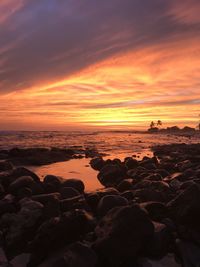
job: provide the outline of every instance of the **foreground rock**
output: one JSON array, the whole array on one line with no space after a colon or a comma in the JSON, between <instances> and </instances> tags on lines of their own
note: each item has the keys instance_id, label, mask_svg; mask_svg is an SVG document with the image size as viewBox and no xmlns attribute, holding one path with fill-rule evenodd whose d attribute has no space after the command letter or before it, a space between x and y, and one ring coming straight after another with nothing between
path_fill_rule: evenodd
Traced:
<instances>
[{"instance_id":1,"label":"foreground rock","mask_svg":"<svg viewBox=\"0 0 200 267\"><path fill-rule=\"evenodd\" d=\"M97 227L96 226L95 232L97 236L97 239L94 244L94 248L103 263L107 266L120 266L121 263L131 263L141 252L152 237L154 232L154 226L148 217L144 210L142 210L138 205L116 208L112 210L102 219Z\"/></svg>"},{"instance_id":2,"label":"foreground rock","mask_svg":"<svg viewBox=\"0 0 200 267\"><path fill-rule=\"evenodd\" d=\"M29 264L27 266L31 267L36 266L49 255L59 249L75 241L78 241L83 234L83 236L87 233L92 230L93 224L92 217L83 211L79 210L75 210L75 211L63 214L63 216L59 217L55 217L43 223L38 230L33 240L30 244L30 249L32 253Z\"/></svg>"},{"instance_id":3,"label":"foreground rock","mask_svg":"<svg viewBox=\"0 0 200 267\"><path fill-rule=\"evenodd\" d=\"M45 267L49 266L56 267L145 267L198 267L200 262L200 145L181 145L164 146L155 148L155 156L151 158L145 157L141 160L137 160L130 157L123 159L105 160L95 151L87 149L86 157L94 157L90 163L93 168L98 171L98 178L104 188L91 192L85 192L85 184L79 179L66 179L52 175L46 175L43 181L33 172L23 167L15 167L9 162L12 157L15 161L27 163L40 152L42 156L38 160L37 164L47 162L52 152L55 156L51 160L62 160L62 157L55 159L61 154L74 156L72 152L58 149L46 150L19 150L5 151L1 152L0 175L0 251L3 261L0 265L19 267ZM41 159L46 153L47 159Z\"/></svg>"}]
</instances>

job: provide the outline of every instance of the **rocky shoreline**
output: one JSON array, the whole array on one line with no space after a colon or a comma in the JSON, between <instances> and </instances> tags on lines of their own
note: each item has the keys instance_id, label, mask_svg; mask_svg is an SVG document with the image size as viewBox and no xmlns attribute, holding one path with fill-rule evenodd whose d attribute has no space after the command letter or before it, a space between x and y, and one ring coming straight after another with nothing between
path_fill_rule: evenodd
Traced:
<instances>
[{"instance_id":1,"label":"rocky shoreline","mask_svg":"<svg viewBox=\"0 0 200 267\"><path fill-rule=\"evenodd\" d=\"M13 148L9 150L0 150L0 160L7 160L12 164L15 166L40 166L54 163L58 162L67 161L71 159L74 159L86 157L90 158L104 155L100 154L96 149L86 148L87 149L81 148L57 148L53 147L51 148Z\"/></svg>"},{"instance_id":2,"label":"rocky shoreline","mask_svg":"<svg viewBox=\"0 0 200 267\"><path fill-rule=\"evenodd\" d=\"M200 144L176 144L154 147L154 158L144 157L141 161L131 157L123 159L105 160L93 151L81 153L57 150L42 150L37 152L33 149L26 150L0 151L0 253L0 266L22 266L34 267L38 266L67 267L162 267L170 266L175 267L200 267ZM60 161L84 155L92 158L90 163L92 168L98 171L97 178L105 188L91 192L85 192L84 183L78 179L66 179L48 174L42 182L36 174L24 167L13 167L13 165L29 165L31 161L37 165L54 162L60 158Z\"/></svg>"}]
</instances>

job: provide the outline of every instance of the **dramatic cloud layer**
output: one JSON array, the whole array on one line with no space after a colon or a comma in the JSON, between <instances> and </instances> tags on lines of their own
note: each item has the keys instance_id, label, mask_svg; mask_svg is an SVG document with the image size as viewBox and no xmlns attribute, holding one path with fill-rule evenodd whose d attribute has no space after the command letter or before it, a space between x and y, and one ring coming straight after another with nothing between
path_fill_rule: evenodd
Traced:
<instances>
[{"instance_id":1,"label":"dramatic cloud layer","mask_svg":"<svg viewBox=\"0 0 200 267\"><path fill-rule=\"evenodd\" d=\"M1 129L62 129L101 126L116 126L120 125L145 127L151 120L162 119L167 125L176 123L193 125L197 124L200 102L200 0L100 0L43 0L39 1L31 0L0 0L0 113Z\"/></svg>"}]
</instances>

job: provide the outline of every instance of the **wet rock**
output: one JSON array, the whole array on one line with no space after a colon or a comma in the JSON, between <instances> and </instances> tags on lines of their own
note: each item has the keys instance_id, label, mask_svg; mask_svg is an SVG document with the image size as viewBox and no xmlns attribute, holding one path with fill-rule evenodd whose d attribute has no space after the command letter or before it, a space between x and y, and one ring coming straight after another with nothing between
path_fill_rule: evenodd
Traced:
<instances>
[{"instance_id":1,"label":"wet rock","mask_svg":"<svg viewBox=\"0 0 200 267\"><path fill-rule=\"evenodd\" d=\"M17 209L14 197L10 195L6 195L8 196L4 197L4 199L0 200L0 216L6 213L13 213L17 211Z\"/></svg>"},{"instance_id":2,"label":"wet rock","mask_svg":"<svg viewBox=\"0 0 200 267\"><path fill-rule=\"evenodd\" d=\"M97 206L99 202L100 198L99 194L97 192L94 192L86 194L85 199L86 197L87 204L88 204L90 208L93 213L94 214L96 215Z\"/></svg>"},{"instance_id":3,"label":"wet rock","mask_svg":"<svg viewBox=\"0 0 200 267\"><path fill-rule=\"evenodd\" d=\"M78 191L80 192L80 194L84 193L85 186L83 182L82 181L78 179L75 179L71 178L73 179L69 179L65 180L62 184L62 187L69 187L73 188Z\"/></svg>"},{"instance_id":4,"label":"wet rock","mask_svg":"<svg viewBox=\"0 0 200 267\"><path fill-rule=\"evenodd\" d=\"M32 200L39 202L45 205L47 203L50 201L54 201L54 199L61 199L61 197L60 193L51 193L49 194L43 194L32 196Z\"/></svg>"},{"instance_id":5,"label":"wet rock","mask_svg":"<svg viewBox=\"0 0 200 267\"><path fill-rule=\"evenodd\" d=\"M107 187L111 187L116 185L122 180L126 177L126 173L125 169L118 165L105 165L100 171L97 177L101 183L103 185Z\"/></svg>"},{"instance_id":6,"label":"wet rock","mask_svg":"<svg viewBox=\"0 0 200 267\"><path fill-rule=\"evenodd\" d=\"M121 196L125 198L129 201L133 200L134 199L134 195L132 191L128 190L126 192L125 190L122 194L121 192Z\"/></svg>"},{"instance_id":7,"label":"wet rock","mask_svg":"<svg viewBox=\"0 0 200 267\"><path fill-rule=\"evenodd\" d=\"M91 167L95 170L96 170L100 171L105 164L105 161L101 158L93 158L90 162Z\"/></svg>"},{"instance_id":8,"label":"wet rock","mask_svg":"<svg viewBox=\"0 0 200 267\"><path fill-rule=\"evenodd\" d=\"M192 165L192 164L190 160L187 160L177 163L175 167L181 172L182 172L187 169L193 166Z\"/></svg>"},{"instance_id":9,"label":"wet rock","mask_svg":"<svg viewBox=\"0 0 200 267\"><path fill-rule=\"evenodd\" d=\"M140 261L141 267L182 267L181 264L177 263L175 259L175 256L173 254L169 254L163 258L159 260L151 260L147 258L145 258Z\"/></svg>"},{"instance_id":10,"label":"wet rock","mask_svg":"<svg viewBox=\"0 0 200 267\"><path fill-rule=\"evenodd\" d=\"M142 203L139 205L143 208L148 212L149 216L153 221L160 222L164 219L169 217L169 213L167 208L165 204L160 202L145 202L147 203Z\"/></svg>"},{"instance_id":11,"label":"wet rock","mask_svg":"<svg viewBox=\"0 0 200 267\"><path fill-rule=\"evenodd\" d=\"M85 151L85 157L88 158L93 158L101 156L100 155L97 149L93 148L86 148Z\"/></svg>"},{"instance_id":12,"label":"wet rock","mask_svg":"<svg viewBox=\"0 0 200 267\"><path fill-rule=\"evenodd\" d=\"M145 179L152 181L161 181L162 180L162 176L159 174L153 173L155 174L152 174L148 175Z\"/></svg>"},{"instance_id":13,"label":"wet rock","mask_svg":"<svg viewBox=\"0 0 200 267\"><path fill-rule=\"evenodd\" d=\"M169 184L170 188L171 188L176 191L180 189L182 184L179 180L175 179L174 179L170 181Z\"/></svg>"},{"instance_id":14,"label":"wet rock","mask_svg":"<svg viewBox=\"0 0 200 267\"><path fill-rule=\"evenodd\" d=\"M123 163L122 162L119 158L116 158L112 160L111 163L111 164L116 165L123 167Z\"/></svg>"},{"instance_id":15,"label":"wet rock","mask_svg":"<svg viewBox=\"0 0 200 267\"><path fill-rule=\"evenodd\" d=\"M179 257L180 257L182 264L183 267L198 267L200 263L200 247L196 245L195 244L190 242L186 242L182 240L177 240L176 243L176 245Z\"/></svg>"},{"instance_id":16,"label":"wet rock","mask_svg":"<svg viewBox=\"0 0 200 267\"><path fill-rule=\"evenodd\" d=\"M171 215L176 221L178 224L187 225L187 226L192 228L193 229L197 229L200 233L200 212L199 214L200 206L200 185L195 184L187 188L172 200L167 205L170 211Z\"/></svg>"},{"instance_id":17,"label":"wet rock","mask_svg":"<svg viewBox=\"0 0 200 267\"><path fill-rule=\"evenodd\" d=\"M60 217L55 217L43 223L38 230L33 241L32 241L30 245L31 255L30 260L27 266L28 267L38 266L39 262L40 263L52 253L59 249L63 247L79 240L81 236L89 232L93 229L93 218L87 213L81 210L73 210L75 211L65 213Z\"/></svg>"},{"instance_id":18,"label":"wet rock","mask_svg":"<svg viewBox=\"0 0 200 267\"><path fill-rule=\"evenodd\" d=\"M9 265L4 249L2 248L3 242L3 234L4 233L0 232L0 266L3 267L7 267L7 266L9 267L8 263Z\"/></svg>"},{"instance_id":19,"label":"wet rock","mask_svg":"<svg viewBox=\"0 0 200 267\"><path fill-rule=\"evenodd\" d=\"M13 169L13 165L7 160L0 160L0 172L12 170Z\"/></svg>"},{"instance_id":20,"label":"wet rock","mask_svg":"<svg viewBox=\"0 0 200 267\"><path fill-rule=\"evenodd\" d=\"M162 178L164 178L170 175L169 172L164 169L157 169L155 172L161 175Z\"/></svg>"},{"instance_id":21,"label":"wet rock","mask_svg":"<svg viewBox=\"0 0 200 267\"><path fill-rule=\"evenodd\" d=\"M77 209L81 209L89 211L90 209L90 208L87 203L84 197L84 196L81 195L79 196L67 199L64 199L60 201L60 205L62 213L63 212Z\"/></svg>"},{"instance_id":22,"label":"wet rock","mask_svg":"<svg viewBox=\"0 0 200 267\"><path fill-rule=\"evenodd\" d=\"M31 189L27 187L24 187L20 189L17 191L17 197L18 199L22 199L26 197L29 198L32 196L32 190Z\"/></svg>"},{"instance_id":23,"label":"wet rock","mask_svg":"<svg viewBox=\"0 0 200 267\"><path fill-rule=\"evenodd\" d=\"M59 187L64 180L62 177L53 175L46 175L44 178L43 182L47 184L49 183L55 185L58 189Z\"/></svg>"},{"instance_id":24,"label":"wet rock","mask_svg":"<svg viewBox=\"0 0 200 267\"><path fill-rule=\"evenodd\" d=\"M125 206L129 204L128 203L127 199L122 197L118 195L108 195L103 197L102 197L98 204L97 211L98 215L100 216L104 216L110 210L115 207Z\"/></svg>"},{"instance_id":25,"label":"wet rock","mask_svg":"<svg viewBox=\"0 0 200 267\"><path fill-rule=\"evenodd\" d=\"M158 161L159 162L156 156L151 158L146 157L145 156L141 162L140 161L140 166L150 170L152 170L156 169L156 165L158 165Z\"/></svg>"},{"instance_id":26,"label":"wet rock","mask_svg":"<svg viewBox=\"0 0 200 267\"><path fill-rule=\"evenodd\" d=\"M64 182L64 179L61 177L53 175L46 175L43 182L43 185L46 193L50 193L57 192L60 190L62 182Z\"/></svg>"},{"instance_id":27,"label":"wet rock","mask_svg":"<svg viewBox=\"0 0 200 267\"><path fill-rule=\"evenodd\" d=\"M6 151L0 151L0 160L4 160L8 158L8 153L7 155Z\"/></svg>"},{"instance_id":28,"label":"wet rock","mask_svg":"<svg viewBox=\"0 0 200 267\"><path fill-rule=\"evenodd\" d=\"M4 196L5 192L4 188L2 184L0 184L0 198L2 198Z\"/></svg>"},{"instance_id":29,"label":"wet rock","mask_svg":"<svg viewBox=\"0 0 200 267\"><path fill-rule=\"evenodd\" d=\"M131 179L126 179L122 181L117 185L117 189L121 192L127 191L128 190L132 190L133 188L133 180Z\"/></svg>"},{"instance_id":30,"label":"wet rock","mask_svg":"<svg viewBox=\"0 0 200 267\"><path fill-rule=\"evenodd\" d=\"M181 181L183 176L183 173L181 172L176 172L170 175L165 178L164 177L164 181L169 182L173 180L176 180Z\"/></svg>"},{"instance_id":31,"label":"wet rock","mask_svg":"<svg viewBox=\"0 0 200 267\"><path fill-rule=\"evenodd\" d=\"M23 176L18 178L13 182L11 183L8 189L9 193L10 191L11 193L16 195L21 188L26 187L30 188L31 190L31 188L35 182L33 178L30 176Z\"/></svg>"},{"instance_id":32,"label":"wet rock","mask_svg":"<svg viewBox=\"0 0 200 267\"><path fill-rule=\"evenodd\" d=\"M119 191L116 189L111 187L109 188L101 189L94 191L96 192L88 193L85 195L86 199L87 202L94 214L95 213L96 215L97 206L101 198L105 197L103 196L112 195L119 195Z\"/></svg>"},{"instance_id":33,"label":"wet rock","mask_svg":"<svg viewBox=\"0 0 200 267\"><path fill-rule=\"evenodd\" d=\"M151 186L152 182L148 180L144 180L140 181L133 185L133 189L135 190L140 189L149 188Z\"/></svg>"},{"instance_id":34,"label":"wet rock","mask_svg":"<svg viewBox=\"0 0 200 267\"><path fill-rule=\"evenodd\" d=\"M29 261L30 256L31 255L27 253L23 253L17 256L13 259L10 262L11 265L9 266L8 264L8 267L26 267Z\"/></svg>"},{"instance_id":35,"label":"wet rock","mask_svg":"<svg viewBox=\"0 0 200 267\"><path fill-rule=\"evenodd\" d=\"M108 187L106 188L101 189L97 190L96 189L97 194L101 197L100 198L107 195L119 195L119 192L116 188L112 187Z\"/></svg>"},{"instance_id":36,"label":"wet rock","mask_svg":"<svg viewBox=\"0 0 200 267\"><path fill-rule=\"evenodd\" d=\"M97 236L97 240L94 244L94 248L101 260L102 260L108 264L108 266L123 266L123 263L127 262L131 263L152 237L154 232L154 227L152 223L149 219L145 211L140 208L136 205L131 206L116 208L111 210L99 223L95 230Z\"/></svg>"},{"instance_id":37,"label":"wet rock","mask_svg":"<svg viewBox=\"0 0 200 267\"><path fill-rule=\"evenodd\" d=\"M53 175L46 175L44 178L43 182L46 183L56 183L61 184L64 180L65 179L59 176Z\"/></svg>"},{"instance_id":38,"label":"wet rock","mask_svg":"<svg viewBox=\"0 0 200 267\"><path fill-rule=\"evenodd\" d=\"M60 267L58 266L67 267L95 267L97 262L97 256L93 250L87 245L83 243L79 242L78 242L69 246L67 250L65 252L62 258L61 258L55 262L52 266L53 267Z\"/></svg>"},{"instance_id":39,"label":"wet rock","mask_svg":"<svg viewBox=\"0 0 200 267\"><path fill-rule=\"evenodd\" d=\"M38 221L41 217L43 213L43 205L38 202L23 198L20 202L21 210L17 213L10 213L4 214L1 218L1 225L3 225L4 229L8 229L6 230L5 241L5 246L7 254L9 257L13 257L13 255L17 255L17 254L21 253L22 249L26 246L28 241L32 239L34 234L34 228Z\"/></svg>"},{"instance_id":40,"label":"wet rock","mask_svg":"<svg viewBox=\"0 0 200 267\"><path fill-rule=\"evenodd\" d=\"M62 199L66 199L75 197L80 195L80 192L74 188L70 187L62 187L60 191L61 197Z\"/></svg>"},{"instance_id":41,"label":"wet rock","mask_svg":"<svg viewBox=\"0 0 200 267\"><path fill-rule=\"evenodd\" d=\"M124 162L126 167L128 170L133 169L137 167L138 167L139 164L137 160L132 158L133 157L129 157L125 158Z\"/></svg>"},{"instance_id":42,"label":"wet rock","mask_svg":"<svg viewBox=\"0 0 200 267\"><path fill-rule=\"evenodd\" d=\"M10 179L9 179L11 183L14 181L18 178L24 176L29 176L33 178L35 182L40 182L40 180L38 176L33 172L27 169L28 168L21 167L19 167L15 169L10 173Z\"/></svg>"},{"instance_id":43,"label":"wet rock","mask_svg":"<svg viewBox=\"0 0 200 267\"><path fill-rule=\"evenodd\" d=\"M150 240L147 246L146 253L147 256L152 259L160 259L166 256L169 252L171 243L173 242L173 238L172 234L170 230L166 225L158 223L154 223L154 229L155 229L153 238Z\"/></svg>"},{"instance_id":44,"label":"wet rock","mask_svg":"<svg viewBox=\"0 0 200 267\"><path fill-rule=\"evenodd\" d=\"M58 198L53 198L51 199L47 202L45 203L43 211L43 215L45 219L46 220L50 219L50 218L59 216L60 214L60 203Z\"/></svg>"},{"instance_id":45,"label":"wet rock","mask_svg":"<svg viewBox=\"0 0 200 267\"><path fill-rule=\"evenodd\" d=\"M142 173L147 173L148 175L149 171L143 167L140 166L135 169L132 169L127 171L127 176L133 178L137 179Z\"/></svg>"},{"instance_id":46,"label":"wet rock","mask_svg":"<svg viewBox=\"0 0 200 267\"><path fill-rule=\"evenodd\" d=\"M133 191L134 197L139 199L140 202L157 201L155 202L165 202L166 198L165 200L165 194L162 192L157 191L151 188L147 189L149 188L145 188L143 189L138 189Z\"/></svg>"},{"instance_id":47,"label":"wet rock","mask_svg":"<svg viewBox=\"0 0 200 267\"><path fill-rule=\"evenodd\" d=\"M9 159L12 161L14 165L31 166L39 166L49 164L56 162L59 162L68 160L72 158L72 154L70 152L69 154L67 150L57 148L57 149L37 148L24 148L26 149L20 148L14 148L9 151Z\"/></svg>"},{"instance_id":48,"label":"wet rock","mask_svg":"<svg viewBox=\"0 0 200 267\"><path fill-rule=\"evenodd\" d=\"M188 189L187 188L192 186L196 184L194 181L187 181L182 183L181 184L181 185L179 189L182 190Z\"/></svg>"}]
</instances>

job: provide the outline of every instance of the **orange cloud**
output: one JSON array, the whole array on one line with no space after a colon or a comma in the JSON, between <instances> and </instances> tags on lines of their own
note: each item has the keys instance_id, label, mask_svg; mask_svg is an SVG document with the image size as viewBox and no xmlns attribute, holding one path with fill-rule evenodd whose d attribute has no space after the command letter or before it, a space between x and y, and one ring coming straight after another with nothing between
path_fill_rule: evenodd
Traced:
<instances>
[{"instance_id":1,"label":"orange cloud","mask_svg":"<svg viewBox=\"0 0 200 267\"><path fill-rule=\"evenodd\" d=\"M7 94L1 97L1 103L3 103L1 110L0 117L4 124L15 121L16 125L21 123L31 125L36 124L39 126L66 129L69 127L93 127L98 126L103 127L107 126L112 127L134 127L138 126L146 128L151 120L160 119L167 125L178 123L182 125L187 124L195 126L198 118L200 99L199 89L200 57L196 57L199 52L198 39L185 41L181 44L176 40L163 46L155 46L117 56L90 67L68 79L26 90Z\"/></svg>"},{"instance_id":2,"label":"orange cloud","mask_svg":"<svg viewBox=\"0 0 200 267\"><path fill-rule=\"evenodd\" d=\"M81 0L63 2L58 5L55 0L33 1L26 1L2 0L0 4L0 25L4 26L0 31L0 113L1 129L47 129L62 129L88 127L147 127L151 120L161 119L165 125L175 124L196 126L200 110L200 82L199 78L200 68L199 1L195 0L143 1L134 1L130 0L118 1L113 0L109 2L105 0L94 2L87 0L83 4Z\"/></svg>"}]
</instances>

